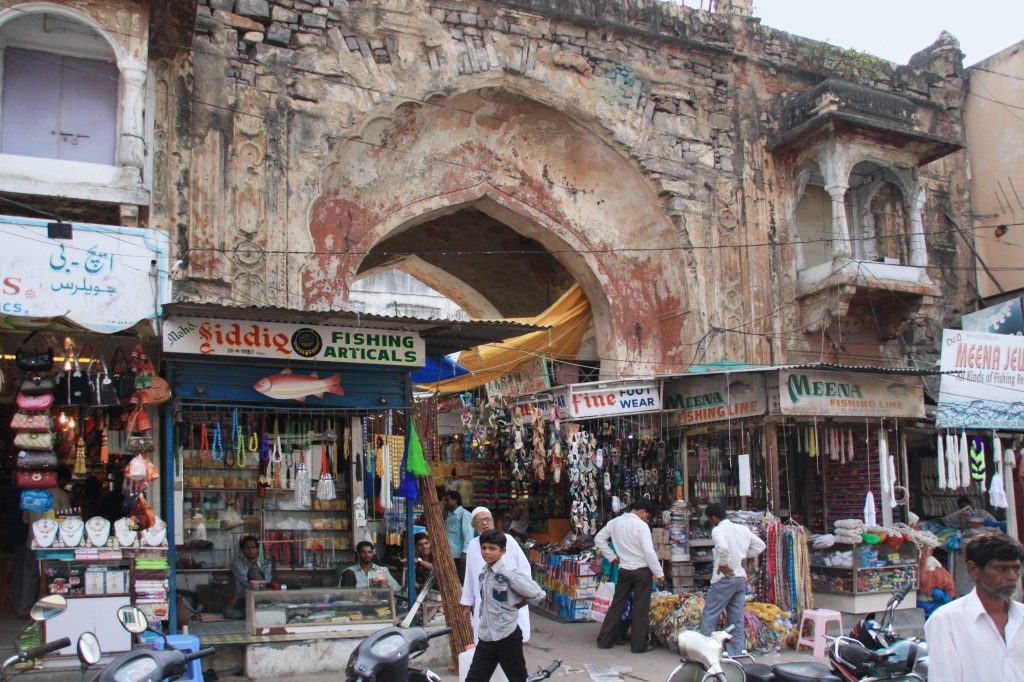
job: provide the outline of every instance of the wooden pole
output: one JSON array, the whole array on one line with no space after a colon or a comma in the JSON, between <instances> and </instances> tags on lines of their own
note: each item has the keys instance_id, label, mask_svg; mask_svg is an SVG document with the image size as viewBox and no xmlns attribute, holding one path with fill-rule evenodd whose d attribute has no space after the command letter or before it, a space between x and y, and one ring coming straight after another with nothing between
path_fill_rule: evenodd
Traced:
<instances>
[{"instance_id":1,"label":"wooden pole","mask_svg":"<svg viewBox=\"0 0 1024 682\"><path fill-rule=\"evenodd\" d=\"M474 642L472 629L463 617L461 604L462 588L449 542L441 512L441 507L432 477L419 477L420 495L424 510L424 518L433 551L438 585L441 594L446 623L452 630L449 639L456 673L458 673L458 655Z\"/></svg>"}]
</instances>

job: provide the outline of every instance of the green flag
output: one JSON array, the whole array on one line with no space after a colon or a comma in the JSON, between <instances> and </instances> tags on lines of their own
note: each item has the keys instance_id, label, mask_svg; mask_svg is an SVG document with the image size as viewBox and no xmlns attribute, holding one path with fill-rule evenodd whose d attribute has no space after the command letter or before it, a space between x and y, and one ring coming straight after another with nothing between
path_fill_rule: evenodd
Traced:
<instances>
[{"instance_id":1,"label":"green flag","mask_svg":"<svg viewBox=\"0 0 1024 682\"><path fill-rule=\"evenodd\" d=\"M430 470L425 460L422 445L416 431L414 423L410 419L410 427L408 449L408 454L406 466L407 471L413 475L425 477L430 475Z\"/></svg>"}]
</instances>

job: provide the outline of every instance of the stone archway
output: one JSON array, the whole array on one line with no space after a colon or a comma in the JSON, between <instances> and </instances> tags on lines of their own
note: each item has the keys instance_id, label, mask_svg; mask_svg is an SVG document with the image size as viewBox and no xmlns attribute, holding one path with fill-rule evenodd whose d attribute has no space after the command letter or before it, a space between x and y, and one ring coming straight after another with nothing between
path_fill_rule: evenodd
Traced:
<instances>
[{"instance_id":1,"label":"stone archway","mask_svg":"<svg viewBox=\"0 0 1024 682\"><path fill-rule=\"evenodd\" d=\"M402 105L393 117L370 122L360 140L346 140L323 175L320 195L310 208L309 225L316 254L303 272L302 285L307 308L341 307L365 257L380 243L411 228L471 206L544 247L577 280L590 300L603 368L613 375L679 371L690 358L682 349L694 332L686 328L687 296L680 271L676 233L651 186L629 159L579 122L550 107L503 90L487 89L463 93L438 101L436 105Z\"/></svg>"}]
</instances>

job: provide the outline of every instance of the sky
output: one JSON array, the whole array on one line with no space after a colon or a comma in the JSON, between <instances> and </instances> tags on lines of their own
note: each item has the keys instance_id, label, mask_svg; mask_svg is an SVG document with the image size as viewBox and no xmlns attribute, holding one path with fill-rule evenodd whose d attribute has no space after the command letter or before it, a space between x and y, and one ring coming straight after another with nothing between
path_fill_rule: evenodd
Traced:
<instances>
[{"instance_id":1,"label":"sky","mask_svg":"<svg viewBox=\"0 0 1024 682\"><path fill-rule=\"evenodd\" d=\"M1024 0L990 0L978 4L943 0L754 0L755 16L762 18L764 25L816 40L828 40L832 45L859 50L905 65L912 54L930 45L944 29L959 40L962 51L966 54L965 65L972 65L1024 39ZM696 6L700 0L685 0L686 6Z\"/></svg>"}]
</instances>

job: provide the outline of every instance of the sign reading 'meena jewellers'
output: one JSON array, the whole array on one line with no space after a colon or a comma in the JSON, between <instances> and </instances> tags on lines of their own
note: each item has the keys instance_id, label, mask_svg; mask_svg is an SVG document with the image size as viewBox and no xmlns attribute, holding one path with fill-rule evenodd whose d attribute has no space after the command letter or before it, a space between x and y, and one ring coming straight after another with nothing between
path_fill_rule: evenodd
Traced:
<instances>
[{"instance_id":1,"label":"sign reading 'meena jewellers'","mask_svg":"<svg viewBox=\"0 0 1024 682\"><path fill-rule=\"evenodd\" d=\"M217 356L340 362L413 367L422 367L425 363L425 343L417 332L346 327L323 326L178 316L168 316L163 327L163 348L165 352Z\"/></svg>"},{"instance_id":2,"label":"sign reading 'meena jewellers'","mask_svg":"<svg viewBox=\"0 0 1024 682\"><path fill-rule=\"evenodd\" d=\"M584 385L567 386L554 392L554 400L565 415L572 419L576 419L657 411L661 410L662 404L658 381L653 380L592 387Z\"/></svg>"}]
</instances>

